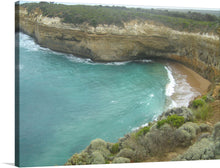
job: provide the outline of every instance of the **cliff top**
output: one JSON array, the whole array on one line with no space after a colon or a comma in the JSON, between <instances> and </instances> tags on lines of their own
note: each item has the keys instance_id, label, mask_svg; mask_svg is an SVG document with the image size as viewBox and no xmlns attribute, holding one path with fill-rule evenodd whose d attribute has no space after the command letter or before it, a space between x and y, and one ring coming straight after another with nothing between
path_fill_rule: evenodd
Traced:
<instances>
[{"instance_id":1,"label":"cliff top","mask_svg":"<svg viewBox=\"0 0 220 168\"><path fill-rule=\"evenodd\" d=\"M91 26L96 27L100 25L115 25L119 27L124 27L126 23L135 20L139 22L152 22L156 25L163 25L172 29L180 31L194 32L211 33L215 34L219 24L220 17L215 15L198 13L196 12L182 12L165 10L153 9L131 8L122 7L114 6L113 7L105 6L72 5L55 4L51 3L43 2L38 3L28 3L20 5L25 8L29 15L43 14L41 16L46 16L52 18L58 17L62 23L69 23L77 25L84 24L88 24Z\"/></svg>"}]
</instances>

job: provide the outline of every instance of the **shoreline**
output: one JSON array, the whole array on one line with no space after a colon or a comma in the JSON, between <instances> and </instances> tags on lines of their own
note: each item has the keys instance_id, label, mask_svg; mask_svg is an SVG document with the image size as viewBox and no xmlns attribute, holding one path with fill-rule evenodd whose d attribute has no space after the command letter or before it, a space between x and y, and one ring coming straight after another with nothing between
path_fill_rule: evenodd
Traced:
<instances>
[{"instance_id":1,"label":"shoreline","mask_svg":"<svg viewBox=\"0 0 220 168\"><path fill-rule=\"evenodd\" d=\"M196 72L182 64L177 62L169 62L167 63L170 68L171 66L171 68L179 73L183 74L181 75L186 75L187 77L186 79L188 83L189 83L192 88L193 88L201 94L205 94L207 92L208 88L211 84L211 82L204 78Z\"/></svg>"},{"instance_id":2,"label":"shoreline","mask_svg":"<svg viewBox=\"0 0 220 168\"><path fill-rule=\"evenodd\" d=\"M171 61L168 61L164 63L169 69L172 73L172 75L175 81L174 91L172 95L170 97L172 100L171 108L176 107L181 107L183 106L188 107L189 103L197 97L207 93L208 89L211 84L211 82L207 80L197 73L196 72L180 63Z\"/></svg>"},{"instance_id":3,"label":"shoreline","mask_svg":"<svg viewBox=\"0 0 220 168\"><path fill-rule=\"evenodd\" d=\"M189 84L190 87L189 88L188 92L187 92L183 90L186 95L190 92L194 93L190 96L192 96L193 95L195 99L198 95L197 96L198 92L200 95L205 93L208 89L208 88L211 83L192 70L179 63L170 61L166 61L162 62L163 61L158 61L156 62L160 62L172 72L172 76L174 79L176 84L174 88L174 91L169 97L175 101L180 100L179 98L183 97L183 93L181 96L181 92L176 92L175 88L176 89L179 85L178 84L179 81L178 80L179 78L184 79L182 82L184 83L182 84ZM185 104L187 100L189 104L189 102L194 99L192 98L191 100L185 97L182 100ZM142 127L144 126L139 126L138 129ZM185 78L180 78L182 77L184 77ZM173 106L172 108L174 108ZM165 109L164 110L165 112Z\"/></svg>"},{"instance_id":4,"label":"shoreline","mask_svg":"<svg viewBox=\"0 0 220 168\"><path fill-rule=\"evenodd\" d=\"M71 54L71 56L67 56L67 58L71 61L73 60L77 62L82 62L95 64L99 64L99 63L103 64L112 65L112 64L119 65L125 64L129 62L134 62L138 61L145 62L156 62L160 63L164 66L167 71L169 80L171 82L167 84L166 91L167 100L166 105L163 111L165 111L172 108L185 106L183 107L188 107L189 103L197 97L206 93L211 83L196 72L182 64L175 61L162 59L147 59L137 60L109 62L97 62L90 59L86 58L79 57ZM68 55L68 54L61 52L57 52L48 48L44 47L42 47L44 49L48 49L54 52ZM26 35L32 39L34 39L34 38L22 32L21 33L25 35ZM40 45L39 45L40 49L41 47ZM167 86L170 85L172 86Z\"/></svg>"}]
</instances>

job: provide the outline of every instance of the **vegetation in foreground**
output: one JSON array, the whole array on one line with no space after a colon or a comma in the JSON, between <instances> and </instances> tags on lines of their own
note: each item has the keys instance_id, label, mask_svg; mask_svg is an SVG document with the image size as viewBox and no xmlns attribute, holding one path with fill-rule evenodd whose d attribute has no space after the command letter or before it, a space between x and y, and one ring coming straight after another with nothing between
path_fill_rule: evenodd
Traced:
<instances>
[{"instance_id":1,"label":"vegetation in foreground","mask_svg":"<svg viewBox=\"0 0 220 168\"><path fill-rule=\"evenodd\" d=\"M209 117L212 115L212 108L210 104L208 103L214 101L213 98L209 99L208 100L207 96L203 96L202 98L196 99L192 102L192 109L196 119L199 120L200 120L200 119L204 121Z\"/></svg>"},{"instance_id":2,"label":"vegetation in foreground","mask_svg":"<svg viewBox=\"0 0 220 168\"><path fill-rule=\"evenodd\" d=\"M62 18L62 22L66 23L79 24L87 23L92 26L96 27L99 24L106 24L110 25L112 24L123 27L123 23L133 20L146 21L146 20L155 22L172 28L178 30L186 30L192 32L200 32L198 31L207 32L215 32L218 26L219 26L220 16L205 13L205 14L190 11L186 12L182 12L171 10L148 9L138 8L130 8L114 6L111 7L107 6L103 6L73 5L54 4L54 3L41 2L39 3L25 3L20 6L27 8L28 13L33 14L36 9L40 9L43 16L52 17L58 17Z\"/></svg>"},{"instance_id":3,"label":"vegetation in foreground","mask_svg":"<svg viewBox=\"0 0 220 168\"><path fill-rule=\"evenodd\" d=\"M198 98L191 102L189 108L184 107L171 109L165 112L160 117L159 115L158 120L148 124L148 126L140 128L137 131L130 133L119 139L117 143L110 143L100 139L93 140L87 148L80 153L75 154L67 161L66 165L98 164L119 163L125 163L140 162L153 161L186 160L199 160L220 159L220 120L219 116L220 94L220 85L203 97ZM214 107L216 103L218 107ZM212 120L214 116L215 121Z\"/></svg>"}]
</instances>

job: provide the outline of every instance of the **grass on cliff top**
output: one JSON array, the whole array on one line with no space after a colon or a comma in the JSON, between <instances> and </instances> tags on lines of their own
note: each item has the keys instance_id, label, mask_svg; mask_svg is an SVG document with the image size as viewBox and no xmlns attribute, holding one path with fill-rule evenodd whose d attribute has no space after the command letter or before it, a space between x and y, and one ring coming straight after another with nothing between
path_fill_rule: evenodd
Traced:
<instances>
[{"instance_id":1,"label":"grass on cliff top","mask_svg":"<svg viewBox=\"0 0 220 168\"><path fill-rule=\"evenodd\" d=\"M88 23L92 26L96 27L99 24L106 24L110 25L113 24L119 26L123 26L123 22L127 22L133 20L145 21L146 20L155 21L163 24L174 29L181 30L193 31L198 30L205 32L210 31L214 31L219 25L220 18L214 15L209 14L205 14L193 12L183 12L173 11L154 9L130 8L114 6L112 7L98 5L100 6L76 5L67 5L50 3L44 2L38 3L27 3L20 5L27 9L28 13L33 13L37 9L41 9L43 16L52 17L58 17L62 18L62 21L66 23L80 24L84 23Z\"/></svg>"},{"instance_id":2,"label":"grass on cliff top","mask_svg":"<svg viewBox=\"0 0 220 168\"><path fill-rule=\"evenodd\" d=\"M207 96L203 96L202 98L195 99L192 103L192 110L196 119L198 120L202 120L204 121L208 119L212 114L213 109L212 108L210 104L208 103L214 101L209 99L208 100Z\"/></svg>"}]
</instances>

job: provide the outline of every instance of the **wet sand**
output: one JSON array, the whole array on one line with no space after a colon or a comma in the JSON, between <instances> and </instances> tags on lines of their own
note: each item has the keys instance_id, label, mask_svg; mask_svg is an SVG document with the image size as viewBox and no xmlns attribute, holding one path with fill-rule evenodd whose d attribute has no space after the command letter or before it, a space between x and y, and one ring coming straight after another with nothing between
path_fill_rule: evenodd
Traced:
<instances>
[{"instance_id":1,"label":"wet sand","mask_svg":"<svg viewBox=\"0 0 220 168\"><path fill-rule=\"evenodd\" d=\"M186 79L190 86L199 92L201 93L199 94L205 94L207 91L210 84L211 84L208 80L204 79L204 78L194 71L183 65L179 63L171 62L167 63L167 64L172 70L172 72L178 71L177 72L183 75L186 75ZM172 74L175 75L175 74L176 73Z\"/></svg>"},{"instance_id":2,"label":"wet sand","mask_svg":"<svg viewBox=\"0 0 220 168\"><path fill-rule=\"evenodd\" d=\"M171 107L177 107L188 106L190 101L201 95L206 94L207 90L211 83L207 80L194 71L183 65L179 63L173 62L166 62L165 64L171 71L175 81L175 86L173 95L171 96L172 102L170 106Z\"/></svg>"}]
</instances>

